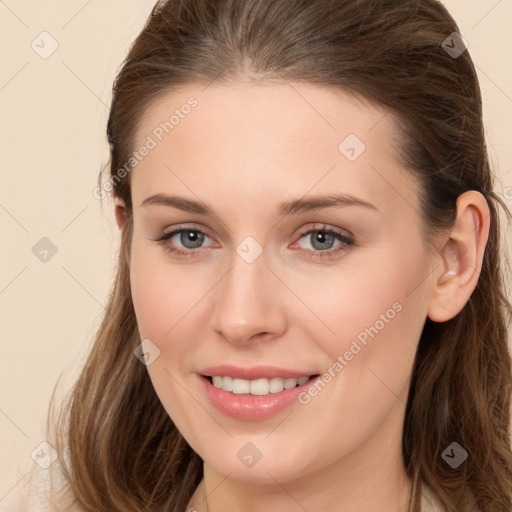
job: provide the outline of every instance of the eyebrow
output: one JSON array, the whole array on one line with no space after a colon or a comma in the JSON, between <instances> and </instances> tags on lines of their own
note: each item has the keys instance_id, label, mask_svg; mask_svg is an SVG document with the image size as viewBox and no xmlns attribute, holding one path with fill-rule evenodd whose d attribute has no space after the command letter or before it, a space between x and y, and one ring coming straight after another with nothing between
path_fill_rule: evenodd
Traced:
<instances>
[{"instance_id":1,"label":"eyebrow","mask_svg":"<svg viewBox=\"0 0 512 512\"><path fill-rule=\"evenodd\" d=\"M374 205L357 197L347 194L340 195L323 195L311 196L307 199L301 198L280 203L277 212L279 216L287 216L315 210L337 206L359 206L378 211L378 208ZM151 205L161 205L169 207L173 207L191 213L195 213L207 216L214 216L213 208L204 202L199 202L179 196L172 196L159 193L147 197L140 206Z\"/></svg>"}]
</instances>

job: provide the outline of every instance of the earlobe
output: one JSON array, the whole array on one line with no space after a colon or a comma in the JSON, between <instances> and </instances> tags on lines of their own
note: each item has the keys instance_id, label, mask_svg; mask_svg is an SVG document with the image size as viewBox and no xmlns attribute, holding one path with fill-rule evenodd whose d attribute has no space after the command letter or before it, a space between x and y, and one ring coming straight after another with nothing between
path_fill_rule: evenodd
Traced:
<instances>
[{"instance_id":1,"label":"earlobe","mask_svg":"<svg viewBox=\"0 0 512 512\"><path fill-rule=\"evenodd\" d=\"M467 191L457 199L457 215L448 239L442 246L434 273L432 298L428 310L428 316L432 321L439 322L447 321L454 317L462 310L476 287L480 274L485 248L488 238L490 223L490 212L485 197L477 191Z\"/></svg>"},{"instance_id":2,"label":"earlobe","mask_svg":"<svg viewBox=\"0 0 512 512\"><path fill-rule=\"evenodd\" d=\"M114 211L117 224L120 230L122 230L125 224L126 220L126 207L124 201L120 197L116 196L114 199Z\"/></svg>"}]
</instances>

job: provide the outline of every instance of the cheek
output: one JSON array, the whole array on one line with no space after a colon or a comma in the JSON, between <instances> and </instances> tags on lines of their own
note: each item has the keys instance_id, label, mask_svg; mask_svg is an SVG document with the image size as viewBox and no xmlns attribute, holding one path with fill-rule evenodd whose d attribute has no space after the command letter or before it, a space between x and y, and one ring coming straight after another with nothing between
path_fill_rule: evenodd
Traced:
<instances>
[{"instance_id":1,"label":"cheek","mask_svg":"<svg viewBox=\"0 0 512 512\"><path fill-rule=\"evenodd\" d=\"M411 370L418 342L425 322L428 304L425 285L428 274L427 259L420 243L410 244L405 248L400 246L397 241L395 248L391 250L367 252L361 259L353 258L342 271L315 275L314 286L310 277L296 277L297 295L304 298L310 310L302 320L296 319L302 327L309 330L310 336L327 356L332 365L342 357L343 373L352 375L353 382L368 382L367 390L371 395L374 391L370 381L376 378L369 369L379 370L385 382L396 383L399 388L406 383Z\"/></svg>"},{"instance_id":2,"label":"cheek","mask_svg":"<svg viewBox=\"0 0 512 512\"><path fill-rule=\"evenodd\" d=\"M199 288L202 279L192 279L177 265L168 265L165 261L165 253L141 245L133 244L130 268L131 291L133 303L141 339L149 338L160 350L159 356L147 368L151 380L155 391L167 412L179 430L188 433L194 431L193 426L196 422L194 416L197 412L190 404L191 397L186 388L191 379L190 370L190 354L194 352L202 336L194 326L205 324L196 320L201 304L200 299L207 291L207 284L204 290ZM194 439L189 439L187 434L187 440L197 450Z\"/></svg>"},{"instance_id":3,"label":"cheek","mask_svg":"<svg viewBox=\"0 0 512 512\"><path fill-rule=\"evenodd\" d=\"M310 337L323 352L326 363L322 379L326 386L319 385L318 390L301 397L306 409L311 406L322 418L322 428L337 432L340 437L328 447L339 454L348 446L354 446L377 429L389 412L397 405L406 403L417 345L426 317L424 288L417 285L425 280L426 261L417 246L406 253L397 248L396 253L373 255L371 266L368 261L336 276L333 272L326 280L319 279L306 295L309 307L321 318L321 322L310 315L300 321L301 330L308 329ZM307 320L316 324L309 328ZM325 457L335 456L326 452ZM306 286L306 278L301 286Z\"/></svg>"},{"instance_id":4,"label":"cheek","mask_svg":"<svg viewBox=\"0 0 512 512\"><path fill-rule=\"evenodd\" d=\"M153 337L161 343L165 343L165 339L171 339L173 332L190 311L193 305L198 302L207 289L206 283L196 278L190 279L190 273L185 272L181 266L167 262L164 249L149 247L142 243L135 242L132 248L130 271L131 290L134 307L141 336L151 338Z\"/></svg>"}]
</instances>

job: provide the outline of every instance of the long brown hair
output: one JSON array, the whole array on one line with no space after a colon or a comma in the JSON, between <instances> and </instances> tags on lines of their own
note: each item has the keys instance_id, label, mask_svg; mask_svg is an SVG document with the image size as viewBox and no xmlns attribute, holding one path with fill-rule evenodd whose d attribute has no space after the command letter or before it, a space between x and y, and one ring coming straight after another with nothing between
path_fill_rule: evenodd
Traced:
<instances>
[{"instance_id":1,"label":"long brown hair","mask_svg":"<svg viewBox=\"0 0 512 512\"><path fill-rule=\"evenodd\" d=\"M401 125L401 159L421 183L421 206L426 239L453 226L457 196L471 189L483 193L490 209L491 227L478 284L463 310L448 322L436 323L427 318L418 347L406 409L402 449L405 466L416 487L412 510L420 511L418 482L427 484L448 511L468 510L472 501L484 512L512 510L512 455L509 436L512 380L511 359L507 343L507 329L512 313L511 304L507 301L500 251L499 204L510 219L510 212L495 191L484 136L481 93L469 51L462 49L457 24L437 0L172 0L158 2L129 51L115 81L107 132L110 145L110 180L114 193L128 206L115 283L90 355L59 417L51 438L58 451L67 489L85 511L184 511L202 476L202 460L185 441L160 403L144 366L132 355L140 340L130 292L129 272L132 218L129 174L119 172L132 155L137 122L155 99L174 88L196 83L281 79L337 87L385 107ZM469 453L468 461L455 469L443 461L442 452L455 441ZM463 52L457 56L448 50L455 47Z\"/></svg>"}]
</instances>

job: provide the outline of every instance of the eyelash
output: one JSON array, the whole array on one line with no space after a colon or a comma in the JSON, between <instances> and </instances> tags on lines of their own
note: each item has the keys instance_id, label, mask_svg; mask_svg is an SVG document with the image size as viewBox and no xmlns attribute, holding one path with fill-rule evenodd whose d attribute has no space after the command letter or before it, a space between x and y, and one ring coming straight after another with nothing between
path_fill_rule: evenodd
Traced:
<instances>
[{"instance_id":1,"label":"eyelash","mask_svg":"<svg viewBox=\"0 0 512 512\"><path fill-rule=\"evenodd\" d=\"M309 228L300 234L299 240L303 237L312 233L323 233L331 235L342 243L336 248L322 251L316 250L306 250L312 259L330 257L355 245L355 240L340 232L332 228L328 228L324 224L324 228ZM172 231L164 234L157 238L152 240L163 246L168 252L185 257L192 257L203 248L189 249L185 250L177 249L171 246L167 242L173 236L182 232L190 232L199 233L211 238L209 235L200 229L192 228L179 227Z\"/></svg>"}]
</instances>

